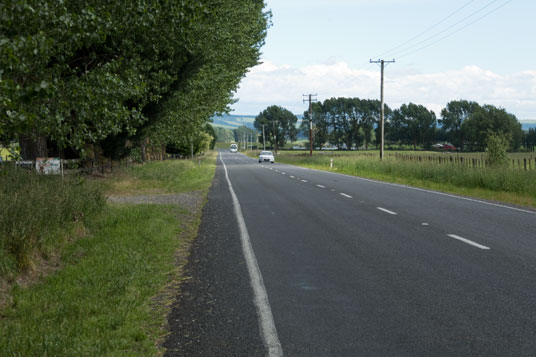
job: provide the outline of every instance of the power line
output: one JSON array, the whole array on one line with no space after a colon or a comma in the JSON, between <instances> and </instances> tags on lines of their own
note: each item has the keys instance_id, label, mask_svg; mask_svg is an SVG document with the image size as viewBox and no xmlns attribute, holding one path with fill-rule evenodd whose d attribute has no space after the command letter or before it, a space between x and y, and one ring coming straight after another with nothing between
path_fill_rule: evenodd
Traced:
<instances>
[{"instance_id":1,"label":"power line","mask_svg":"<svg viewBox=\"0 0 536 357\"><path fill-rule=\"evenodd\" d=\"M436 38L442 34L452 29L485 10L495 3L500 0L494 0L474 11L460 20L433 34L434 35L429 36L424 39L405 47L403 46L409 43L421 36L432 28L436 28L438 24L443 23L446 19L451 17L462 9L469 5L469 2L448 16L437 24L415 36L411 39L385 53L391 53L389 57L396 57L400 58L402 53L409 51L418 46ZM432 43L436 43L462 30L504 6L513 0L509 0L475 20L447 35L442 37L434 42ZM395 48L397 49L402 47L402 49L392 52ZM429 46L426 45L421 48L425 48ZM405 57L407 54L404 54Z\"/></svg>"},{"instance_id":2,"label":"power line","mask_svg":"<svg viewBox=\"0 0 536 357\"><path fill-rule=\"evenodd\" d=\"M407 44L420 37L424 34L440 25L453 16L475 1L476 0L472 0L467 3L461 7L457 9L446 17L441 20L435 24L408 40L397 46L392 48L389 50L377 56L374 58L378 58L390 53L391 52Z\"/></svg>"},{"instance_id":3,"label":"power line","mask_svg":"<svg viewBox=\"0 0 536 357\"><path fill-rule=\"evenodd\" d=\"M440 38L433 42L418 48L413 51L407 52L409 53L403 53L406 51L410 49L410 48L407 49L402 51L398 58L402 58L412 54L429 47L455 34L463 30L473 24L488 16L489 15L494 12L505 6L513 0L509 0L504 3L486 13L480 17L456 30Z\"/></svg>"}]
</instances>

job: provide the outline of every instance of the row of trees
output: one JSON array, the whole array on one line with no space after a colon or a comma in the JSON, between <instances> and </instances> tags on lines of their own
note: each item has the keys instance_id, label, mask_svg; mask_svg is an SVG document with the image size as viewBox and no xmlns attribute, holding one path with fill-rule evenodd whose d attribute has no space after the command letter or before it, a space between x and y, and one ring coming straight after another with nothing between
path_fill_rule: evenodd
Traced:
<instances>
[{"instance_id":1,"label":"row of trees","mask_svg":"<svg viewBox=\"0 0 536 357\"><path fill-rule=\"evenodd\" d=\"M505 137L511 150L517 150L527 139L516 117L508 113L504 109L462 100L449 102L441 112L441 117L437 118L434 112L421 105L410 103L393 110L385 104L385 137L387 142L417 147L428 148L435 142L448 141L463 150L484 150L489 133L499 134ZM320 147L327 143L342 148L361 147L368 148L372 143L377 144L375 138L379 136L380 102L376 100L353 98L333 98L312 104L313 146ZM309 112L306 110L300 129L308 138L309 130Z\"/></svg>"},{"instance_id":2,"label":"row of trees","mask_svg":"<svg viewBox=\"0 0 536 357\"><path fill-rule=\"evenodd\" d=\"M214 127L216 141L227 143L232 142L254 141L258 140L258 134L257 130L248 127L244 125L237 128L231 129L220 127Z\"/></svg>"},{"instance_id":3,"label":"row of trees","mask_svg":"<svg viewBox=\"0 0 536 357\"><path fill-rule=\"evenodd\" d=\"M463 100L449 102L442 110L440 118L436 117L435 113L422 106L413 103L405 104L394 110L385 105L385 131L386 141L392 144L405 145L422 148L429 148L435 142L449 142L463 150L483 151L487 147L489 135L495 134L506 140L508 148L515 151L522 145L531 150L536 146L536 129L531 129L526 133L522 132L521 125L514 115L507 113L504 109ZM376 100L353 98L333 98L312 104L313 147L321 147L327 144L333 145L341 149L354 147L365 148L379 144L376 139L379 135L380 102ZM263 139L262 134L263 126L267 145L274 148L283 147L286 142L296 140L298 133L309 138L309 111L304 112L304 118L299 127L296 126L298 118L288 110L276 105L267 108L256 116L254 123L260 143ZM241 141L245 132L247 138L253 130L244 126L234 130L215 128L219 141Z\"/></svg>"},{"instance_id":4,"label":"row of trees","mask_svg":"<svg viewBox=\"0 0 536 357\"><path fill-rule=\"evenodd\" d=\"M233 100L232 95L248 68L257 64L270 19L262 0L219 0L181 1L154 0L87 2L72 0L9 0L0 2L0 142L20 141L22 156L26 159L50 155L67 156L84 154L90 146L98 148L107 156L117 158L127 155L132 146L166 148L189 151L194 143L201 148L200 142L208 140L211 130L206 124L213 113L226 111Z\"/></svg>"}]
</instances>

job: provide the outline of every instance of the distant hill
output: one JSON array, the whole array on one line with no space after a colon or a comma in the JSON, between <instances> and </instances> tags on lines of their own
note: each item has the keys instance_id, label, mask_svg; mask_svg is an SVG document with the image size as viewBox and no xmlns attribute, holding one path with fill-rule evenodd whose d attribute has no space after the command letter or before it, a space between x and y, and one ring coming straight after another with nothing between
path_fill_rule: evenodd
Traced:
<instances>
[{"instance_id":1,"label":"distant hill","mask_svg":"<svg viewBox=\"0 0 536 357\"><path fill-rule=\"evenodd\" d=\"M524 120L520 122L524 131L528 131L529 128L533 128L536 129L536 120Z\"/></svg>"},{"instance_id":2,"label":"distant hill","mask_svg":"<svg viewBox=\"0 0 536 357\"><path fill-rule=\"evenodd\" d=\"M222 127L229 129L235 129L241 126L246 126L250 128L255 129L253 124L255 119L255 115L225 115L223 116L214 116L211 118L214 126Z\"/></svg>"},{"instance_id":3,"label":"distant hill","mask_svg":"<svg viewBox=\"0 0 536 357\"><path fill-rule=\"evenodd\" d=\"M222 127L229 129L235 129L243 125L250 128L254 129L254 122L256 115L225 115L221 116L213 116L211 119L214 126ZM298 115L298 120L297 125L299 126L303 117L303 115Z\"/></svg>"}]
</instances>

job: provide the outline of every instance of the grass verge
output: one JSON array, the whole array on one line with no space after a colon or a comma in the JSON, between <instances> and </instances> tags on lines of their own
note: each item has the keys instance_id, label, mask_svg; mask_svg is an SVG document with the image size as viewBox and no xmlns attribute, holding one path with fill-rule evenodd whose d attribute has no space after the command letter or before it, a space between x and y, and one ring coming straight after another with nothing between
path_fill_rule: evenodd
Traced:
<instances>
[{"instance_id":1,"label":"grass verge","mask_svg":"<svg viewBox=\"0 0 536 357\"><path fill-rule=\"evenodd\" d=\"M211 152L204 157L199 159L187 160L172 160L161 162L154 162L143 165L130 166L125 170L119 172L107 181L103 183L107 195L130 195L148 193L176 193L193 191L198 190L207 190L210 186L214 173L215 168L216 152Z\"/></svg>"},{"instance_id":2,"label":"grass verge","mask_svg":"<svg viewBox=\"0 0 536 357\"><path fill-rule=\"evenodd\" d=\"M158 355L162 352L159 343L165 334L166 317L175 294L191 239L196 235L201 210L190 212L179 205L150 204L107 204L102 214L88 222L89 234L61 248L62 268L28 287L13 285L9 305L0 310L0 351L7 355ZM195 190L205 197L214 174L216 153L212 153L201 161L173 161L149 163L140 167L133 167L113 178L98 181L109 194L135 194L146 190L178 193Z\"/></svg>"}]
</instances>

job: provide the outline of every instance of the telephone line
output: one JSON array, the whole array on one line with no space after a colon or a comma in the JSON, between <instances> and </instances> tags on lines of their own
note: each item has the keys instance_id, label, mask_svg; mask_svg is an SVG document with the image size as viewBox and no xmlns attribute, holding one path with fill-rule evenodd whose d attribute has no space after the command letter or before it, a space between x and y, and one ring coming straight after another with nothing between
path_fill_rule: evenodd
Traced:
<instances>
[{"instance_id":1,"label":"telephone line","mask_svg":"<svg viewBox=\"0 0 536 357\"><path fill-rule=\"evenodd\" d=\"M493 0L484 6L473 12L455 23L450 25L438 32L437 32L430 36L422 40L395 52L389 52L393 54L388 57L400 57L400 53L403 53L416 47L428 41L432 40L438 36L448 31L467 20L481 12L495 3L500 0ZM478 20L476 20L460 28L463 29L467 27ZM507 2L497 8L497 9L503 6L513 0L508 0ZM484 17L495 10L487 13L479 19ZM439 42L441 40L437 40L435 43ZM440 39L446 38L445 36ZM457 30L453 33L455 33L459 30ZM403 46L398 46L399 48Z\"/></svg>"},{"instance_id":2,"label":"telephone line","mask_svg":"<svg viewBox=\"0 0 536 357\"><path fill-rule=\"evenodd\" d=\"M413 37L399 45L377 56L374 57L377 58L384 56L397 49L407 44L420 37L424 34L438 26L468 6L476 0L470 0L470 1L447 16L440 21L425 30Z\"/></svg>"},{"instance_id":3,"label":"telephone line","mask_svg":"<svg viewBox=\"0 0 536 357\"><path fill-rule=\"evenodd\" d=\"M412 51L407 53L402 53L410 49L409 48L403 51L399 54L398 58L402 58L412 54L429 47L463 30L473 24L479 21L485 17L505 6L513 0L509 0L504 3L486 13L480 17L460 28L440 38L433 42L418 48Z\"/></svg>"}]
</instances>

